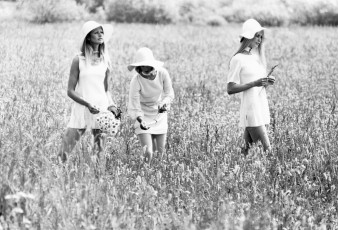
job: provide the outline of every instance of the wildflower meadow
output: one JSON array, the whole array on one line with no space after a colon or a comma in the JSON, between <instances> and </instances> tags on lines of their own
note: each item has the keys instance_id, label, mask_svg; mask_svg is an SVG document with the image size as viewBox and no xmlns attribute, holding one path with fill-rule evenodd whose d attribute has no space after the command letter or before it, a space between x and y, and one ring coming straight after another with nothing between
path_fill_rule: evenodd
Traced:
<instances>
[{"instance_id":1,"label":"wildflower meadow","mask_svg":"<svg viewBox=\"0 0 338 230\"><path fill-rule=\"evenodd\" d=\"M65 164L58 164L57 156L63 134L69 119L72 100L67 97L67 83L72 59L78 52L82 24L78 22L39 24L13 20L0 23L0 210L0 229L67 229L230 229L338 229L337 200L338 133L337 90L338 73L336 28L327 26L316 27L312 26L268 27L266 34L266 54L269 67L279 64L275 70L276 84L267 89L271 113L271 123L269 131L273 151L264 154L258 146L254 146L246 157L240 152L243 145L242 130L238 127L239 113L239 95L229 96L226 91L226 83L229 61L239 45L240 25L230 23L216 28L196 25L179 25L114 24L114 34L108 45L113 67L110 75L109 89L123 112L120 131L115 137L109 137L105 152L98 156L93 151L92 138L89 132L82 138ZM169 129L165 156L155 156L151 165L143 163L143 154L126 113L129 85L132 75L127 69L136 50L144 45L152 49L156 58L164 62L171 76L176 97L169 113Z\"/></svg>"}]
</instances>

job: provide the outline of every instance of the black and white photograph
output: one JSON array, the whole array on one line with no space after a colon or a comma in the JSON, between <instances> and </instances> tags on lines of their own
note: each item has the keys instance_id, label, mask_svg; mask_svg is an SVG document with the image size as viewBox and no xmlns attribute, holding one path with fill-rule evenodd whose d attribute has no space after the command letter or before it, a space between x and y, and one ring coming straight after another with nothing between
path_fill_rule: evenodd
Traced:
<instances>
[{"instance_id":1,"label":"black and white photograph","mask_svg":"<svg viewBox=\"0 0 338 230\"><path fill-rule=\"evenodd\" d=\"M338 230L338 0L0 0L0 230Z\"/></svg>"}]
</instances>

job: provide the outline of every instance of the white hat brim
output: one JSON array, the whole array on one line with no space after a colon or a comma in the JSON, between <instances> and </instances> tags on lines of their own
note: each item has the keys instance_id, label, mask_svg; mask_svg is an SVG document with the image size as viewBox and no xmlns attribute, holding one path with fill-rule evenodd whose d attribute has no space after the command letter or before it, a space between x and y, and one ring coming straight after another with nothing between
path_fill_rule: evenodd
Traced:
<instances>
[{"instance_id":1,"label":"white hat brim","mask_svg":"<svg viewBox=\"0 0 338 230\"><path fill-rule=\"evenodd\" d=\"M84 34L82 36L81 44L83 43L87 35L93 30L99 27L102 27L103 28L104 36L104 42L107 43L110 39L112 37L113 31L113 26L109 24L101 24L97 23L96 25L91 28Z\"/></svg>"},{"instance_id":2,"label":"white hat brim","mask_svg":"<svg viewBox=\"0 0 338 230\"><path fill-rule=\"evenodd\" d=\"M113 26L109 24L103 24L102 26L104 33L104 41L107 42L109 41L112 36L113 32Z\"/></svg>"},{"instance_id":3,"label":"white hat brim","mask_svg":"<svg viewBox=\"0 0 338 230\"><path fill-rule=\"evenodd\" d=\"M266 28L262 27L260 27L260 28L254 31L248 31L243 33L239 35L240 39L244 37L248 39L250 39L254 38L255 34L260 31L266 30Z\"/></svg>"},{"instance_id":4,"label":"white hat brim","mask_svg":"<svg viewBox=\"0 0 338 230\"><path fill-rule=\"evenodd\" d=\"M154 60L150 60L152 61L145 61L134 63L131 64L127 67L129 71L132 71L135 67L142 66L150 66L156 69L156 68L161 67L162 67L164 63L160 61Z\"/></svg>"}]
</instances>

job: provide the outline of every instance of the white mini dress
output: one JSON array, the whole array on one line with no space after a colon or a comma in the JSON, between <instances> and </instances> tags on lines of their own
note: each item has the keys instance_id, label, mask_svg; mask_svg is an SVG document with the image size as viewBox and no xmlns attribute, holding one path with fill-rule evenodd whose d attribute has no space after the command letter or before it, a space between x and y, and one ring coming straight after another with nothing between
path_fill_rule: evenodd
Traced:
<instances>
[{"instance_id":1,"label":"white mini dress","mask_svg":"<svg viewBox=\"0 0 338 230\"><path fill-rule=\"evenodd\" d=\"M240 127L256 127L268 124L270 123L270 116L268 102L265 87L253 87L249 89L240 93L241 95L240 117L239 124ZM239 84L245 84L267 76L266 68L264 66L260 61L258 54L253 54L249 55L238 53L231 59L230 64L230 69L228 75L227 83L232 82Z\"/></svg>"},{"instance_id":2,"label":"white mini dress","mask_svg":"<svg viewBox=\"0 0 338 230\"><path fill-rule=\"evenodd\" d=\"M137 73L132 79L130 85L128 108L128 114L132 119L136 120L134 125L135 133L136 134L148 133L153 134L163 134L167 133L168 127L167 117L167 113L158 114L158 105L164 103L169 106L174 98L174 92L172 86L171 80L169 74L166 69L162 68L157 68L157 73L155 79L151 80L144 78ZM140 127L140 123L135 119L139 116L142 116L144 121L148 124L152 124L148 130L142 130ZM158 121L154 124L155 119Z\"/></svg>"},{"instance_id":3,"label":"white mini dress","mask_svg":"<svg viewBox=\"0 0 338 230\"><path fill-rule=\"evenodd\" d=\"M85 57L79 55L79 77L77 85L75 91L82 96L81 97L92 105L97 107L101 111L106 111L110 103L109 97L108 97L104 87L104 80L106 75L106 71L108 67L103 61L96 64L86 63ZM82 129L97 129L96 118L97 115L91 114L88 108L74 101L72 106L70 120L67 127L71 128Z\"/></svg>"}]
</instances>

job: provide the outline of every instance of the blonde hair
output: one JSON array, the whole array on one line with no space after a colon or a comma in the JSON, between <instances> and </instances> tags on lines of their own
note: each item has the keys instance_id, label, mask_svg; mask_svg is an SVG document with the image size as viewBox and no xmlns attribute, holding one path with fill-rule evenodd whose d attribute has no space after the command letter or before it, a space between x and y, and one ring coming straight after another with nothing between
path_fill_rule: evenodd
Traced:
<instances>
[{"instance_id":1,"label":"blonde hair","mask_svg":"<svg viewBox=\"0 0 338 230\"><path fill-rule=\"evenodd\" d=\"M85 59L86 64L90 63L91 59L93 56L93 49L89 41L88 42L88 37L90 34L89 32L88 34L84 40L83 42L80 50L82 55L86 58ZM105 43L101 44L100 44L98 49L99 51L99 58L102 58L103 62L106 64L108 69L111 70L111 61L108 52L106 48Z\"/></svg>"},{"instance_id":2,"label":"blonde hair","mask_svg":"<svg viewBox=\"0 0 338 230\"><path fill-rule=\"evenodd\" d=\"M265 49L263 44L264 42L264 30L263 32L262 41L259 45L258 48L258 52L260 60L264 67L266 67L267 66L265 54ZM239 53L242 53L249 45L254 38L250 39L243 37L242 37L240 41L241 44L239 48L235 54L232 56L234 56ZM257 32L255 35L256 36Z\"/></svg>"}]
</instances>

